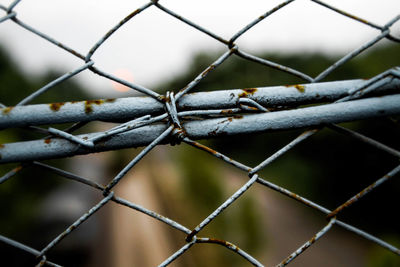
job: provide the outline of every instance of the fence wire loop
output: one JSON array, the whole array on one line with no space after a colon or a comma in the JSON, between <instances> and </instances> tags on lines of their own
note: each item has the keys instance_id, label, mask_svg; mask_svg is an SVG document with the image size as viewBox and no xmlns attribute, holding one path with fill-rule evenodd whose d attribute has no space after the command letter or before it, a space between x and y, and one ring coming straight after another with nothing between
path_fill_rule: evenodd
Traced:
<instances>
[{"instance_id":1,"label":"fence wire loop","mask_svg":"<svg viewBox=\"0 0 400 267\"><path fill-rule=\"evenodd\" d=\"M81 66L64 74L26 96L16 103L0 103L0 129L21 128L47 135L42 139L0 144L0 163L20 163L0 177L0 186L14 177L24 169L37 168L97 190L101 199L40 250L31 247L2 235L0 230L0 241L8 245L35 256L39 266L60 266L53 262L49 252L110 201L136 212L144 214L184 234L181 247L158 266L167 266L193 247L200 244L219 245L240 256L253 266L264 266L257 259L232 242L211 237L200 237L205 227L212 222L256 184L277 192L321 213L329 221L314 236L275 266L286 266L331 230L334 225L356 234L400 256L399 248L340 219L342 211L400 173L400 165L390 171L334 209L330 210L260 176L262 170L325 127L376 148L390 156L399 159L400 151L364 135L335 124L362 119L387 117L400 114L400 67L396 66L367 80L356 80L321 82L334 71L383 40L400 44L400 39L392 34L392 26L400 21L400 14L388 19L385 24L380 25L318 0L310 0L317 5L375 30L377 34L313 77L308 74L270 59L260 57L245 51L235 42L258 25L266 22L270 16L285 8L295 0L282 1L273 8L259 13L263 15L250 21L231 36L226 38L190 20L161 4L159 0L151 0L134 10L120 20L91 46L87 53L81 53L20 20L16 9L21 0L14 0L8 6L0 4L0 24L12 23L46 41L83 62ZM118 196L113 190L142 159L155 147L167 143L174 145L188 145L204 152L246 173L248 177L236 191L193 228ZM164 95L138 84L125 80L103 70L96 63L93 56L99 48L128 22L150 9L155 9L188 26L194 31L204 34L225 47L225 51L187 84L176 93L169 91ZM211 73L232 56L282 72L302 80L304 84L216 91L190 94L192 90ZM248 166L195 140L231 135L299 129L308 129L253 167ZM32 105L28 104L50 90L57 90L56 86L76 76L84 70L121 84L144 95L140 98L101 99L103 100ZM44 163L39 160L58 158L139 146L145 147L135 157L104 185L81 176ZM77 135L76 131L91 121L117 121L118 125L103 131ZM62 131L52 124L75 123ZM119 123L122 115L127 122ZM96 104L88 109L88 102ZM123 115L115 107L125 111ZM47 125L45 130L39 125Z\"/></svg>"},{"instance_id":2,"label":"fence wire loop","mask_svg":"<svg viewBox=\"0 0 400 267\"><path fill-rule=\"evenodd\" d=\"M178 113L176 105L176 99L173 92L168 92L166 93L165 102L166 112L167 112L170 126L171 125L173 125L172 138L170 142L171 146L172 145L180 144L182 140L186 137L186 132L182 126L179 120Z\"/></svg>"}]
</instances>

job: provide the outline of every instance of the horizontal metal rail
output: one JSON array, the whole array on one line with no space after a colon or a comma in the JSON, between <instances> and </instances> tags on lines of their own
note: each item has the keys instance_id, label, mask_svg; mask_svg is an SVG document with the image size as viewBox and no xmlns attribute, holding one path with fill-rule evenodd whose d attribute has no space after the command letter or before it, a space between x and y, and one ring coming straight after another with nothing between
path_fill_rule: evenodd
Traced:
<instances>
[{"instance_id":1,"label":"horizontal metal rail","mask_svg":"<svg viewBox=\"0 0 400 267\"><path fill-rule=\"evenodd\" d=\"M164 97L160 97L160 102L151 97L130 97L126 98L93 100L20 106L0 108L0 129L16 127L74 122L85 122L97 120L118 122L135 118L146 115L155 115L165 112ZM291 107L306 104L332 102L345 96L353 89L360 87L368 81L365 80L349 80L341 81L295 85L279 86L256 88L251 88L194 93L183 95L177 102L178 111L193 110L222 109L238 108L242 100L250 99L267 108L274 108L282 106ZM400 79L387 78L388 82L373 92L377 94L386 94L400 91Z\"/></svg>"},{"instance_id":2,"label":"horizontal metal rail","mask_svg":"<svg viewBox=\"0 0 400 267\"><path fill-rule=\"evenodd\" d=\"M182 126L185 131L185 135L192 139L201 139L232 135L265 132L318 126L327 124L345 122L400 114L400 94L396 94L378 97L372 97L363 99L288 110L279 111L256 114L238 115L220 118L206 119L182 122ZM0 147L0 163L17 162L57 158L117 149L143 146L149 144L168 128L168 122L145 126L125 132L114 135L97 143L92 147L88 147L60 138L56 138L5 144ZM99 132L75 136L85 141L99 135ZM169 136L162 143L174 142L173 137Z\"/></svg>"}]
</instances>

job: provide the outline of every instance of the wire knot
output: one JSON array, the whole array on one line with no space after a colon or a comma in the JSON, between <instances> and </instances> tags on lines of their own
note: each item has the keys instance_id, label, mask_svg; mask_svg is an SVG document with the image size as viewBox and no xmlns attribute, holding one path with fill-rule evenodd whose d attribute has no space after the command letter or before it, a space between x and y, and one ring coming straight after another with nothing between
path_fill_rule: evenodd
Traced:
<instances>
[{"instance_id":1,"label":"wire knot","mask_svg":"<svg viewBox=\"0 0 400 267\"><path fill-rule=\"evenodd\" d=\"M176 100L173 92L168 91L166 94L166 99L165 104L166 110L168 114L169 120L170 125L174 125L174 130L172 131L172 135L173 137L171 141L171 145L179 144L186 136L186 131L183 129L179 120L176 105Z\"/></svg>"}]
</instances>

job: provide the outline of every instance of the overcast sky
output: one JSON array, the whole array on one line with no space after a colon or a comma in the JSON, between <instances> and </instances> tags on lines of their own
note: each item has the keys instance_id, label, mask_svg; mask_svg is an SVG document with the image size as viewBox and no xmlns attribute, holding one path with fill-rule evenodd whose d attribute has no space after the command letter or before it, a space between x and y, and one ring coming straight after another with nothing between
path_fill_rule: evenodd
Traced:
<instances>
[{"instance_id":1,"label":"overcast sky","mask_svg":"<svg viewBox=\"0 0 400 267\"><path fill-rule=\"evenodd\" d=\"M223 51L227 48L217 41L170 16L153 6L133 18L100 47L93 57L96 66L103 70L113 73L121 69L130 73L135 82L150 88L184 70L192 60L194 54L200 51ZM320 51L343 54L352 50L379 34L379 31L340 15L308 0L297 0L260 23L241 37L236 42L243 51L254 53L263 51ZM15 9L20 20L76 50L84 54L110 29L127 15L149 1L123 0L114 1L96 0L22 0ZM203 27L227 39L250 22L283 1L267 0L203 0L199 1L161 0L161 4ZM24 70L31 73L39 73L49 68L57 69L65 72L70 71L82 65L82 61L59 48L41 39L10 21L0 24L0 44L8 48L14 58L22 65ZM400 13L400 0L324 0L329 4L380 25L384 24ZM110 81L86 71L80 74L78 78L89 86L103 90L112 90ZM400 35L400 22L392 27L394 35ZM12 1L0 0L0 4L7 6ZM0 16L6 14L1 10Z\"/></svg>"}]
</instances>

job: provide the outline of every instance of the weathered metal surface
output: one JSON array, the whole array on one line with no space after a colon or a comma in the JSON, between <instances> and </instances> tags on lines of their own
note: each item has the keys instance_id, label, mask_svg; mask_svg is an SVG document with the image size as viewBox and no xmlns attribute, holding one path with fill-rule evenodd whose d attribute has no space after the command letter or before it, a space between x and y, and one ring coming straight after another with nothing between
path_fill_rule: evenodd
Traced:
<instances>
[{"instance_id":1,"label":"weathered metal surface","mask_svg":"<svg viewBox=\"0 0 400 267\"><path fill-rule=\"evenodd\" d=\"M182 124L187 136L193 139L199 139L219 137L223 136L293 129L336 123L400 114L400 95L391 95L378 97L297 109L247 115L195 121L190 121ZM94 145L94 148L84 147L64 139L54 138L43 140L4 144L0 149L0 163L28 161L63 157L124 148L148 145L160 135L167 128L167 124L158 124L143 127L115 135ZM92 133L76 136L81 139L91 139L100 133ZM27 152L26 147L31 147ZM168 137L167 142L172 141Z\"/></svg>"},{"instance_id":2,"label":"weathered metal surface","mask_svg":"<svg viewBox=\"0 0 400 267\"><path fill-rule=\"evenodd\" d=\"M43 104L0 108L0 128L22 127L32 125L37 125L100 120L109 121L124 121L147 115L155 115L164 112L164 104L150 97L131 97L127 98L90 100L84 101ZM196 93L183 95L177 103L177 111L238 108L241 99L251 99L266 108L273 108L281 106L291 107L300 105L335 101L347 95L348 91L363 85L365 80L342 81L296 85L238 89ZM393 79L376 91L385 94L400 92L400 79Z\"/></svg>"}]
</instances>

